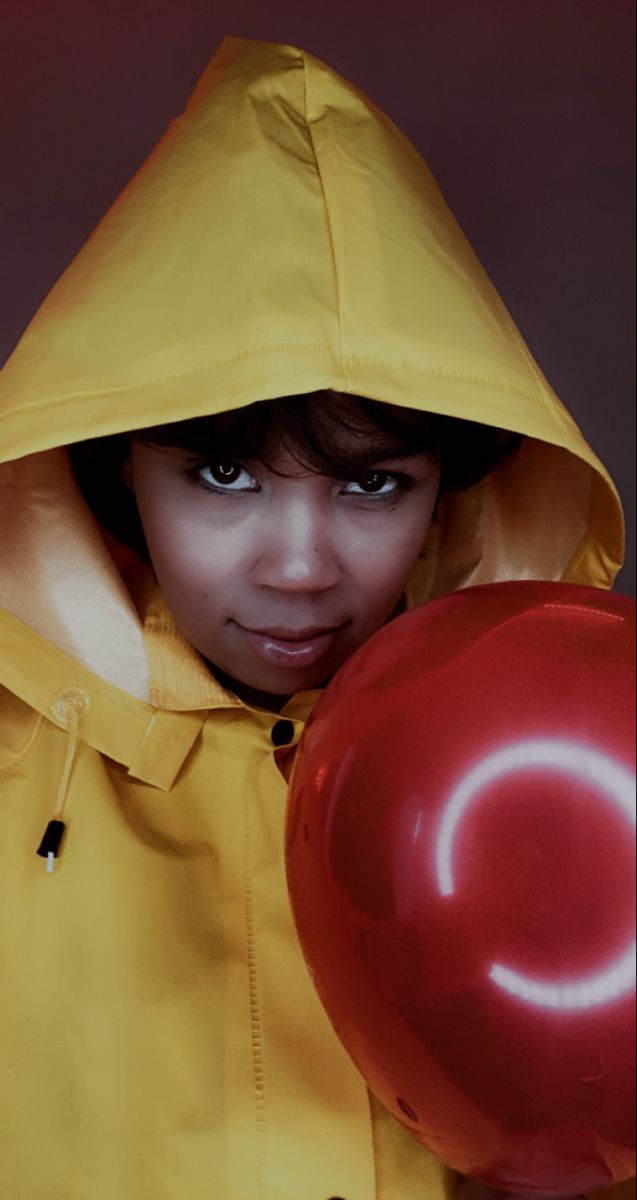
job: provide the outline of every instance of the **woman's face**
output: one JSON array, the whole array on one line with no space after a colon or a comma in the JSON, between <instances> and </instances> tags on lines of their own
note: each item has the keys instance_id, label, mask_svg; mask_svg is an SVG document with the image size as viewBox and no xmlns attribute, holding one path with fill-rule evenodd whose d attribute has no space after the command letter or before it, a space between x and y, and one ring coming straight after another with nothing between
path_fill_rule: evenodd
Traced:
<instances>
[{"instance_id":1,"label":"woman's face","mask_svg":"<svg viewBox=\"0 0 637 1200\"><path fill-rule=\"evenodd\" d=\"M240 695L268 707L280 707L283 698L321 684L394 613L427 534L438 492L439 470L435 457L423 453L378 459L371 468L347 481L308 471L284 448L270 464L223 461L196 462L188 451L133 444L129 471L154 571L165 600L182 632L203 656L229 678ZM345 429L336 434L345 450L352 434ZM361 453L359 434L351 453ZM378 445L378 429L369 439Z\"/></svg>"}]
</instances>

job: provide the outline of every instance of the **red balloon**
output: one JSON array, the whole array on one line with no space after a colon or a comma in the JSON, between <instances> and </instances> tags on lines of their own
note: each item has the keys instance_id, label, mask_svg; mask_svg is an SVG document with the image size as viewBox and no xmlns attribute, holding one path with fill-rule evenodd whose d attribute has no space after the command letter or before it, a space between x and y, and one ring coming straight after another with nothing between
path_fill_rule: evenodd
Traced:
<instances>
[{"instance_id":1,"label":"red balloon","mask_svg":"<svg viewBox=\"0 0 637 1200\"><path fill-rule=\"evenodd\" d=\"M635 604L628 598L574 585L517 581L460 591L413 610L388 624L352 656L327 687L306 727L292 779L286 838L288 882L298 933L312 977L333 1027L377 1098L447 1165L492 1187L521 1194L562 1196L607 1186L634 1175L635 886L634 665Z\"/></svg>"}]
</instances>

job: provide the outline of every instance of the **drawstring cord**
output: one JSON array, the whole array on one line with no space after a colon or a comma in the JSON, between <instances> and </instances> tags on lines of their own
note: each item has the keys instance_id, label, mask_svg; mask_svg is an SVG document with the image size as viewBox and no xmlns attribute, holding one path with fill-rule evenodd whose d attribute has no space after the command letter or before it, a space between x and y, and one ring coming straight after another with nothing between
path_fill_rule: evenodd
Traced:
<instances>
[{"instance_id":1,"label":"drawstring cord","mask_svg":"<svg viewBox=\"0 0 637 1200\"><path fill-rule=\"evenodd\" d=\"M36 853L47 860L47 872L52 874L67 825L62 818L67 797L69 785L78 747L80 718L88 707L88 697L80 693L66 693L58 697L52 706L52 710L57 720L61 720L68 730L69 738L64 766L58 789L52 817L49 821Z\"/></svg>"}]
</instances>

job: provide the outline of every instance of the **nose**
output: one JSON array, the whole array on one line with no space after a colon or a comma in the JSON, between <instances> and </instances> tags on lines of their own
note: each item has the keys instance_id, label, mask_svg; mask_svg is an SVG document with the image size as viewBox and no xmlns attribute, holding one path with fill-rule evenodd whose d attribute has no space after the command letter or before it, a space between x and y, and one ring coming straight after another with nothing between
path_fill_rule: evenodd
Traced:
<instances>
[{"instance_id":1,"label":"nose","mask_svg":"<svg viewBox=\"0 0 637 1200\"><path fill-rule=\"evenodd\" d=\"M330 589L339 581L340 569L335 530L330 525L329 516L318 503L291 496L270 509L259 531L258 555L253 567L253 580L259 586L287 593L312 594Z\"/></svg>"}]
</instances>

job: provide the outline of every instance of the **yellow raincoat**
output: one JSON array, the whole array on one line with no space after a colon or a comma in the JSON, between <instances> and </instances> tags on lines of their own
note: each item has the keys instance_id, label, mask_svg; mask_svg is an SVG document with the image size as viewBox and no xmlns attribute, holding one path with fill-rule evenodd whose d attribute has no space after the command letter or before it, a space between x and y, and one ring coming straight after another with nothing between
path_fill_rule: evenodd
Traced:
<instances>
[{"instance_id":1,"label":"yellow raincoat","mask_svg":"<svg viewBox=\"0 0 637 1200\"><path fill-rule=\"evenodd\" d=\"M481 421L528 435L521 452L486 483L443 503L426 558L415 566L408 602L478 582L514 578L564 579L609 588L621 559L621 508L608 476L545 381L455 223L416 149L368 99L322 63L295 47L231 38L222 43L181 116L90 238L39 311L0 376L0 800L2 812L0 1062L0 1194L18 1200L450 1200L457 1181L375 1103L335 1037L312 988L292 926L282 856L286 785L276 761L271 729L283 717L292 722L296 742L317 692L296 695L279 716L250 707L222 689L177 630L142 564L112 554L71 478L65 446L75 441L325 387ZM63 805L68 831L54 873L35 852L56 801Z\"/></svg>"}]
</instances>

